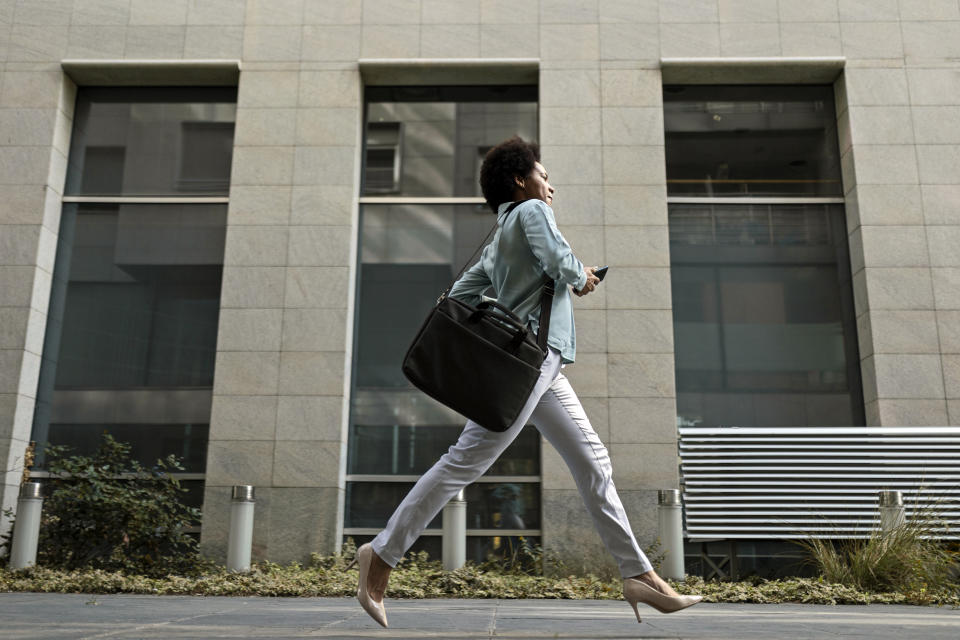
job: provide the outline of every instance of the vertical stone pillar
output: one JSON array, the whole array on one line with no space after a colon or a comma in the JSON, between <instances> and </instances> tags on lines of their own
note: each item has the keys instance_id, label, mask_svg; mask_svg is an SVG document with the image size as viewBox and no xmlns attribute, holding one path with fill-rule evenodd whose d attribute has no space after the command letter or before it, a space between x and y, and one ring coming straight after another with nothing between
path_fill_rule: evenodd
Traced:
<instances>
[{"instance_id":1,"label":"vertical stone pillar","mask_svg":"<svg viewBox=\"0 0 960 640\"><path fill-rule=\"evenodd\" d=\"M925 164L922 178L918 160L931 149L938 154L941 146L917 146L915 119L907 70L901 68L848 66L837 86L837 104L848 227L867 424L875 426L947 425L948 421L944 387L944 366L950 360L940 355L937 318L938 307L950 304L950 266L957 258L939 240L949 238L950 224L933 231L926 219L921 182L951 179L932 161ZM939 297L934 286L932 259L935 251L941 268L936 272L941 278ZM927 188L932 208L942 191ZM929 141L934 134L927 125L921 133Z\"/></svg>"},{"instance_id":2,"label":"vertical stone pillar","mask_svg":"<svg viewBox=\"0 0 960 640\"><path fill-rule=\"evenodd\" d=\"M956 12L946 12L952 22L922 22L905 24L905 46L910 64L906 70L917 162L919 185L930 267L933 297L932 323L929 309L921 317L923 353L930 362L923 363L932 371L928 376L927 396L914 404L919 424L960 426L960 250L960 106L960 69L957 46L960 30ZM936 373L938 363L941 370L947 415L944 421L942 398ZM921 37L925 30L952 35L932 38ZM952 66L946 67L949 58Z\"/></svg>"},{"instance_id":3,"label":"vertical stone pillar","mask_svg":"<svg viewBox=\"0 0 960 640\"><path fill-rule=\"evenodd\" d=\"M259 508L254 533L254 558L276 561L307 560L311 551L331 552L337 547L342 523L342 460L346 442L343 409L349 366L347 309L352 280L358 129L360 116L358 74L355 68L310 71L267 62L248 65L241 75L228 226L202 536L205 552L217 559L225 553L230 485L255 484Z\"/></svg>"},{"instance_id":4,"label":"vertical stone pillar","mask_svg":"<svg viewBox=\"0 0 960 640\"><path fill-rule=\"evenodd\" d=\"M258 502L253 538L253 559L268 557L268 546L279 377L281 333L288 240L288 224L293 175L295 111L298 84L296 71L279 70L268 63L252 63L241 72L234 143L215 374L206 473L201 540L203 552L219 560L225 559L231 486L245 484L255 486Z\"/></svg>"},{"instance_id":5,"label":"vertical stone pillar","mask_svg":"<svg viewBox=\"0 0 960 640\"><path fill-rule=\"evenodd\" d=\"M579 395L590 420L611 455L617 488L641 546L649 546L656 538L656 489L677 484L674 372L662 115L657 16L641 6L603 6L597 9L581 8L580 13L541 17L541 140L544 162L557 189L555 204L558 224L580 258L588 265L615 264L596 293L575 301L578 346L576 363L565 372ZM559 554L572 570L617 573L612 560L600 542L568 470L554 450L543 442L543 541L546 548Z\"/></svg>"},{"instance_id":6,"label":"vertical stone pillar","mask_svg":"<svg viewBox=\"0 0 960 640\"><path fill-rule=\"evenodd\" d=\"M276 529L271 536L271 557L298 559L309 549L329 553L339 548L343 521L343 478L347 440L347 400L350 389L352 317L357 241L356 195L359 188L359 136L361 119L359 73L354 63L314 71L307 68L300 71L296 132L296 144L280 362L277 423L273 479L274 504L269 516L276 521L295 525Z\"/></svg>"},{"instance_id":7,"label":"vertical stone pillar","mask_svg":"<svg viewBox=\"0 0 960 640\"><path fill-rule=\"evenodd\" d=\"M3 143L0 147L1 164L6 168L0 180L0 463L3 473L0 509L15 508L22 475L25 450L30 439L56 249L76 86L63 75L58 66L37 65L35 70L4 71L0 101L0 128L3 132ZM0 533L10 524L0 518Z\"/></svg>"}]
</instances>

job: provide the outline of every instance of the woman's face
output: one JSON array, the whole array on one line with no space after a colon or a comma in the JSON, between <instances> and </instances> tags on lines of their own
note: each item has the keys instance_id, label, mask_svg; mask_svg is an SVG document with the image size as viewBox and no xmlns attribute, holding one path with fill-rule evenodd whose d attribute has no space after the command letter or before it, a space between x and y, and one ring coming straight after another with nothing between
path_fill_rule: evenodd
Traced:
<instances>
[{"instance_id":1,"label":"woman's face","mask_svg":"<svg viewBox=\"0 0 960 640\"><path fill-rule=\"evenodd\" d=\"M539 199L550 205L555 191L548 181L548 175L546 170L541 163L536 162L534 167L530 174L523 179L520 186L523 192L525 198L534 198Z\"/></svg>"}]
</instances>

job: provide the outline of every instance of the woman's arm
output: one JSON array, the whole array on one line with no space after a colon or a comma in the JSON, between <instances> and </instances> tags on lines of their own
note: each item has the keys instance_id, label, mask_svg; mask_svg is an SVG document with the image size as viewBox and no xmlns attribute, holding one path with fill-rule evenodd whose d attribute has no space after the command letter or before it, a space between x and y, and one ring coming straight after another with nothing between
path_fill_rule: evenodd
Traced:
<instances>
[{"instance_id":1,"label":"woman's arm","mask_svg":"<svg viewBox=\"0 0 960 640\"><path fill-rule=\"evenodd\" d=\"M574 254L570 246L557 228L552 210L546 203L536 200L534 206L524 207L520 220L530 247L545 272L556 281L579 290L583 288L587 281L587 274L582 263Z\"/></svg>"},{"instance_id":2,"label":"woman's arm","mask_svg":"<svg viewBox=\"0 0 960 640\"><path fill-rule=\"evenodd\" d=\"M483 267L483 254L481 254L481 259L466 271L462 275L453 285L448 295L473 306L477 305L482 301L481 294L489 288L492 284L490 279Z\"/></svg>"}]
</instances>

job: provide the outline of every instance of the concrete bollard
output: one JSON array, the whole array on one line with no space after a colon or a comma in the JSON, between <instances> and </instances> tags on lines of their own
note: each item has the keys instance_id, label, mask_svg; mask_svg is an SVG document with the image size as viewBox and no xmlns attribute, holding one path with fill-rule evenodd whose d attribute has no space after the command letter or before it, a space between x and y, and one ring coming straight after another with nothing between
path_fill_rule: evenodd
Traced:
<instances>
[{"instance_id":1,"label":"concrete bollard","mask_svg":"<svg viewBox=\"0 0 960 640\"><path fill-rule=\"evenodd\" d=\"M905 524L905 512L902 494L900 491L890 490L880 490L879 495L880 527L882 533L888 533L898 526Z\"/></svg>"},{"instance_id":2,"label":"concrete bollard","mask_svg":"<svg viewBox=\"0 0 960 640\"><path fill-rule=\"evenodd\" d=\"M662 561L660 575L664 578L681 581L685 579L683 535L682 506L679 489L663 489L658 491L658 528L660 543L664 556Z\"/></svg>"},{"instance_id":3,"label":"concrete bollard","mask_svg":"<svg viewBox=\"0 0 960 640\"><path fill-rule=\"evenodd\" d=\"M40 489L40 484L36 482L27 482L21 485L16 516L14 534L11 548L9 566L11 570L24 569L35 565L43 500Z\"/></svg>"},{"instance_id":4,"label":"concrete bollard","mask_svg":"<svg viewBox=\"0 0 960 640\"><path fill-rule=\"evenodd\" d=\"M227 559L227 570L237 572L245 572L250 569L254 516L254 487L250 485L238 485L233 487L232 494L230 524Z\"/></svg>"},{"instance_id":5,"label":"concrete bollard","mask_svg":"<svg viewBox=\"0 0 960 640\"><path fill-rule=\"evenodd\" d=\"M464 567L466 556L466 504L462 490L444 506L442 520L442 558L444 570L450 571Z\"/></svg>"}]
</instances>

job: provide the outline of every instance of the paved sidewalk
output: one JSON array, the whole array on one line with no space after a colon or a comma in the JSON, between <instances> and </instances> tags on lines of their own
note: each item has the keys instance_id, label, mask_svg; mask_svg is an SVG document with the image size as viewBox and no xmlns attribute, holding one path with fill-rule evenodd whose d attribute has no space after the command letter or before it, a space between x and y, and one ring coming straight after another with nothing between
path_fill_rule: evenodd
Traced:
<instances>
[{"instance_id":1,"label":"paved sidewalk","mask_svg":"<svg viewBox=\"0 0 960 640\"><path fill-rule=\"evenodd\" d=\"M628 603L613 601L513 600L387 600L390 629L381 629L351 599L323 598L198 597L162 596L0 593L0 638L26 640L100 638L118 639L151 638L229 639L260 638L410 638L625 639L629 638L750 639L850 638L931 640L960 638L960 611L942 608L883 605L857 606L702 604L668 616L649 608L640 611L645 621L638 625Z\"/></svg>"}]
</instances>

